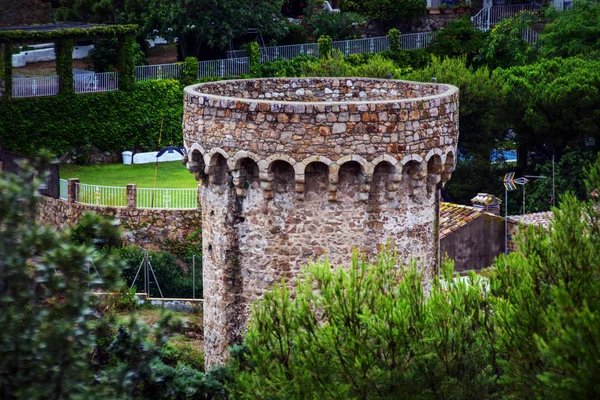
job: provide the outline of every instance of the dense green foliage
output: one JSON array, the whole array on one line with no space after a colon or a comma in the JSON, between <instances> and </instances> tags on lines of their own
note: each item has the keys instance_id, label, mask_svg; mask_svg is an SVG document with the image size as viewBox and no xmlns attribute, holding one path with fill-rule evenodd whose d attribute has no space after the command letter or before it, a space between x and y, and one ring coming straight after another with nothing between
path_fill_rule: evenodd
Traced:
<instances>
[{"instance_id":1,"label":"dense green foliage","mask_svg":"<svg viewBox=\"0 0 600 400\"><path fill-rule=\"evenodd\" d=\"M400 20L405 21L410 20L425 14L427 11L425 0L339 0L339 6L342 11L350 11L365 15L369 18L386 22L392 22Z\"/></svg>"},{"instance_id":2,"label":"dense green foliage","mask_svg":"<svg viewBox=\"0 0 600 400\"><path fill-rule=\"evenodd\" d=\"M56 69L59 80L59 93L62 95L74 94L74 83L72 61L72 55L74 46L74 42L72 38L63 38L55 41L56 65Z\"/></svg>"},{"instance_id":3,"label":"dense green foliage","mask_svg":"<svg viewBox=\"0 0 600 400\"><path fill-rule=\"evenodd\" d=\"M326 59L331 58L332 52L332 38L326 35L324 36L319 37L318 42L318 48L319 56L320 58L324 58Z\"/></svg>"},{"instance_id":4,"label":"dense green foliage","mask_svg":"<svg viewBox=\"0 0 600 400\"><path fill-rule=\"evenodd\" d=\"M162 144L179 144L181 140L181 120L183 111L182 92L182 85L179 81L163 80L136 83L136 89L130 92L120 91L72 96L54 96L37 98L17 99L0 104L0 130L4 146L8 149L26 154L36 154L42 147L60 154L72 148L92 147L104 151L122 151L127 149L156 150L160 130L162 124Z\"/></svg>"},{"instance_id":5,"label":"dense green foliage","mask_svg":"<svg viewBox=\"0 0 600 400\"><path fill-rule=\"evenodd\" d=\"M471 22L467 13L465 16L449 23L447 27L439 31L430 45L430 49L432 53L439 57L444 57L465 56L470 64L473 59L478 55L480 50L484 45L487 34L476 28Z\"/></svg>"},{"instance_id":6,"label":"dense green foliage","mask_svg":"<svg viewBox=\"0 0 600 400\"><path fill-rule=\"evenodd\" d=\"M85 59L86 66L87 68L96 72L112 72L117 69L118 59L119 39L113 38L109 39L101 40L95 42L93 48ZM139 66L148 64L148 60L143 52L141 47L138 43L134 43L133 56L133 63L135 66Z\"/></svg>"},{"instance_id":7,"label":"dense green foliage","mask_svg":"<svg viewBox=\"0 0 600 400\"><path fill-rule=\"evenodd\" d=\"M487 65L491 68L506 68L517 65L523 65L532 59L533 52L523 35L526 29L530 28L532 23L538 20L538 14L528 11L523 11L511 18L507 18L501 21L495 26L487 37L484 45L483 45L477 58L480 63Z\"/></svg>"},{"instance_id":8,"label":"dense green foliage","mask_svg":"<svg viewBox=\"0 0 600 400\"><path fill-rule=\"evenodd\" d=\"M190 261L189 265L182 266L178 262L174 255L166 251L148 252L149 259L164 297L173 298L192 298L193 290L193 282L191 256L192 253L197 255L196 286L196 294L197 298L202 298L201 259L201 253L195 254L196 247L190 247L185 255L189 257ZM143 260L143 249L136 246L125 246L114 250L125 263L123 270L123 277L127 286L134 284L134 278ZM152 297L161 297L152 275L151 280L150 292ZM143 285L144 279L142 270L135 283L137 291L143 291ZM178 248L172 243L171 248L174 250Z\"/></svg>"},{"instance_id":9,"label":"dense green foliage","mask_svg":"<svg viewBox=\"0 0 600 400\"><path fill-rule=\"evenodd\" d=\"M551 231L527 229L519 239L519 251L499 258L485 278L472 274L460 280L453 278L451 265L446 265L442 278L435 278L430 289L423 288L423 277L414 266L396 268L396 260L384 252L374 265L358 260L356 253L349 269L331 267L328 263L314 264L305 269L294 290L287 289L284 282L270 291L254 305L245 339L246 352L233 362L235 383L230 386L237 398L303 398L310 397L358 399L371 398L454 399L509 398L595 398L600 390L597 380L600 364L597 355L600 350L600 300L600 224L592 202L581 202L568 193L554 212L554 222ZM600 178L600 157L588 175ZM587 185L598 188L599 179Z\"/></svg>"},{"instance_id":10,"label":"dense green foliage","mask_svg":"<svg viewBox=\"0 0 600 400\"><path fill-rule=\"evenodd\" d=\"M272 37L276 39L284 36L287 25L281 16L282 0L222 0L218 1L210 0L187 0L184 7L178 2L167 0L144 0L145 7L144 16L144 31L149 35L156 30L156 34L170 41L177 39L181 49L183 57L192 56L200 58L201 47L207 46L225 49L230 40L238 38L247 34L249 28L256 29L266 36Z\"/></svg>"},{"instance_id":11,"label":"dense green foliage","mask_svg":"<svg viewBox=\"0 0 600 400\"><path fill-rule=\"evenodd\" d=\"M552 154L553 148L559 153L568 145L582 146L585 138L590 136L600 141L600 108L600 61L586 60L575 58L555 58L524 66L494 71L494 78L502 84L502 94L506 100L505 112L512 126L518 133L517 141L522 152L534 151L542 155Z\"/></svg>"},{"instance_id":12,"label":"dense green foliage","mask_svg":"<svg viewBox=\"0 0 600 400\"><path fill-rule=\"evenodd\" d=\"M540 38L538 45L540 49L540 55L545 58L556 57L568 57L580 55L598 58L600 38L600 3L595 1L579 0L575 0L571 10L559 11L550 11L549 16L553 20L547 26Z\"/></svg>"},{"instance_id":13,"label":"dense green foliage","mask_svg":"<svg viewBox=\"0 0 600 400\"><path fill-rule=\"evenodd\" d=\"M388 31L389 47L390 51L394 52L398 52L401 50L400 41L400 37L401 33L398 29L394 28L393 28Z\"/></svg>"},{"instance_id":14,"label":"dense green foliage","mask_svg":"<svg viewBox=\"0 0 600 400\"><path fill-rule=\"evenodd\" d=\"M303 21L305 28L315 37L324 36L328 36L337 41L344 40L356 39L361 37L366 27L366 19L362 16L358 14L349 12L331 12L319 9L307 16Z\"/></svg>"},{"instance_id":15,"label":"dense green foliage","mask_svg":"<svg viewBox=\"0 0 600 400\"><path fill-rule=\"evenodd\" d=\"M253 41L246 44L246 54L249 60L249 66L251 74L256 74L260 66L261 60L261 56L260 47L258 43Z\"/></svg>"}]
</instances>

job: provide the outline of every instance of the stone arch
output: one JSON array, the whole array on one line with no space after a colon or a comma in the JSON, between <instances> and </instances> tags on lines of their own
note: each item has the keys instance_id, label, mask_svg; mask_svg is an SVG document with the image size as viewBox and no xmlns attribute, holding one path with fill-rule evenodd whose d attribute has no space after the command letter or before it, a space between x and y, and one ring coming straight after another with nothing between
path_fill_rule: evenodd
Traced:
<instances>
[{"instance_id":1,"label":"stone arch","mask_svg":"<svg viewBox=\"0 0 600 400\"><path fill-rule=\"evenodd\" d=\"M280 193L293 192L294 190L295 175L293 165L287 161L280 159L275 159L270 163L268 172L272 179L272 188L275 194Z\"/></svg>"},{"instance_id":2,"label":"stone arch","mask_svg":"<svg viewBox=\"0 0 600 400\"><path fill-rule=\"evenodd\" d=\"M357 162L362 168L362 172L366 175L371 175L373 171L373 167L371 163L369 163L366 159L359 155L348 155L341 157L338 161L337 159L337 164L341 166L342 165L347 162L352 161Z\"/></svg>"},{"instance_id":3,"label":"stone arch","mask_svg":"<svg viewBox=\"0 0 600 400\"><path fill-rule=\"evenodd\" d=\"M211 150L209 165L207 167L210 183L217 185L222 185L226 183L229 170L226 157L222 154L225 152Z\"/></svg>"},{"instance_id":4,"label":"stone arch","mask_svg":"<svg viewBox=\"0 0 600 400\"><path fill-rule=\"evenodd\" d=\"M304 169L305 185L305 201L314 201L319 202L327 200L327 195L329 188L329 170L328 165L320 161L314 161L307 164Z\"/></svg>"},{"instance_id":5,"label":"stone arch","mask_svg":"<svg viewBox=\"0 0 600 400\"><path fill-rule=\"evenodd\" d=\"M310 156L298 163L294 166L295 172L297 176L301 176L305 174L305 170L308 165L312 163L317 162L324 164L328 167L334 163L327 157L316 155L312 155L314 156Z\"/></svg>"},{"instance_id":6,"label":"stone arch","mask_svg":"<svg viewBox=\"0 0 600 400\"><path fill-rule=\"evenodd\" d=\"M357 161L350 159L345 160L339 168L337 175L338 179L337 188L337 200L344 201L358 201L360 198L360 192L366 180L364 166Z\"/></svg>"},{"instance_id":7,"label":"stone arch","mask_svg":"<svg viewBox=\"0 0 600 400\"><path fill-rule=\"evenodd\" d=\"M248 191L252 191L258 189L260 185L260 178L259 167L256 161L253 158L247 157L240 159L236 162L237 166L236 170L232 171L233 177L233 182L236 188L237 195L241 197L245 197Z\"/></svg>"},{"instance_id":8,"label":"stone arch","mask_svg":"<svg viewBox=\"0 0 600 400\"><path fill-rule=\"evenodd\" d=\"M410 154L403 157L403 159L399 162L402 166L404 172L404 167L410 162L422 163L423 159L420 155L416 154Z\"/></svg>"},{"instance_id":9,"label":"stone arch","mask_svg":"<svg viewBox=\"0 0 600 400\"><path fill-rule=\"evenodd\" d=\"M443 171L441 179L443 183L447 182L451 178L451 174L452 174L455 168L456 162L454 150L453 148L449 148L446 153L444 157L443 167Z\"/></svg>"},{"instance_id":10,"label":"stone arch","mask_svg":"<svg viewBox=\"0 0 600 400\"><path fill-rule=\"evenodd\" d=\"M427 188L429 192L433 191L433 190L441 180L444 167L442 160L441 150L439 153L432 153L430 156L428 153L427 164ZM434 150L439 150L438 148Z\"/></svg>"},{"instance_id":11,"label":"stone arch","mask_svg":"<svg viewBox=\"0 0 600 400\"><path fill-rule=\"evenodd\" d=\"M275 154L268 157L264 160L259 162L259 167L261 167L260 173L268 173L272 172L272 165L277 161L283 161L292 166L293 170L296 163L295 159L287 155L283 154Z\"/></svg>"},{"instance_id":12,"label":"stone arch","mask_svg":"<svg viewBox=\"0 0 600 400\"><path fill-rule=\"evenodd\" d=\"M388 161L384 160L376 164L374 169L372 182L370 187L369 198L372 201L378 203L382 203L386 201L388 190L395 188L393 185L395 173L395 167Z\"/></svg>"},{"instance_id":13,"label":"stone arch","mask_svg":"<svg viewBox=\"0 0 600 400\"><path fill-rule=\"evenodd\" d=\"M427 154L424 160L428 162L434 156L439 156L440 160L441 162L441 160L444 155L441 149L437 148L433 148L435 149L431 149Z\"/></svg>"},{"instance_id":14,"label":"stone arch","mask_svg":"<svg viewBox=\"0 0 600 400\"><path fill-rule=\"evenodd\" d=\"M186 164L187 169L192 173L197 181L204 182L206 177L205 171L206 167L204 154L201 150L201 146L197 146L200 148L191 148L187 156L188 160Z\"/></svg>"},{"instance_id":15,"label":"stone arch","mask_svg":"<svg viewBox=\"0 0 600 400\"><path fill-rule=\"evenodd\" d=\"M230 170L239 170L241 162L245 159L249 159L253 160L258 167L261 160L259 156L251 152L241 150L236 153L230 158L228 160L228 165Z\"/></svg>"}]
</instances>

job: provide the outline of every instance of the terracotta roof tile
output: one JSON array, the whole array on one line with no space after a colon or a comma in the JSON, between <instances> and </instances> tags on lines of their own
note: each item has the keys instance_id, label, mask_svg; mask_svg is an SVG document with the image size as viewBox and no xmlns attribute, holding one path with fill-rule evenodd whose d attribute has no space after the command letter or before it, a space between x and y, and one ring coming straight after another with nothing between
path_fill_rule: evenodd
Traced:
<instances>
[{"instance_id":1,"label":"terracotta roof tile","mask_svg":"<svg viewBox=\"0 0 600 400\"><path fill-rule=\"evenodd\" d=\"M480 209L468 206L442 202L440 205L440 239L455 231L473 221L485 213Z\"/></svg>"},{"instance_id":2,"label":"terracotta roof tile","mask_svg":"<svg viewBox=\"0 0 600 400\"><path fill-rule=\"evenodd\" d=\"M508 216L508 220L512 222L521 223L527 225L534 225L543 227L544 229L548 229L553 217L553 213L550 211L546 211L548 212L543 212L521 215Z\"/></svg>"}]
</instances>

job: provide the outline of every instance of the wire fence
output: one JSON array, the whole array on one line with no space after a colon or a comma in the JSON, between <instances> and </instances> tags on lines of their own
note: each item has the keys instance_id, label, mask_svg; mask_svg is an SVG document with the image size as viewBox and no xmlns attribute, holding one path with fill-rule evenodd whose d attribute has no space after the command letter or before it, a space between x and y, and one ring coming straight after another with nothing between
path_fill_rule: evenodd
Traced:
<instances>
[{"instance_id":1,"label":"wire fence","mask_svg":"<svg viewBox=\"0 0 600 400\"><path fill-rule=\"evenodd\" d=\"M127 192L125 187L101 186L77 183L76 185L75 201L82 204L101 206L123 207L127 206Z\"/></svg>"},{"instance_id":2,"label":"wire fence","mask_svg":"<svg viewBox=\"0 0 600 400\"><path fill-rule=\"evenodd\" d=\"M192 188L188 189L181 189L159 188L154 189L150 188L137 188L136 205L137 208L183 209L194 209L198 208L198 194L197 189Z\"/></svg>"}]
</instances>

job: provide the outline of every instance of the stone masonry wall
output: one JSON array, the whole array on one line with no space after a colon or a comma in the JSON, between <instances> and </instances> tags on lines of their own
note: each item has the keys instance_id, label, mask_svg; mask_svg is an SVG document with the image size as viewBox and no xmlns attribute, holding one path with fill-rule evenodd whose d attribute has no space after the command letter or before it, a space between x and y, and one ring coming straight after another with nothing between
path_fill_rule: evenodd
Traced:
<instances>
[{"instance_id":1,"label":"stone masonry wall","mask_svg":"<svg viewBox=\"0 0 600 400\"><path fill-rule=\"evenodd\" d=\"M165 238L178 241L182 241L201 227L201 209L195 210L143 209L120 207L111 207L95 206L69 202L65 200L48 197L42 197L38 210L38 221L58 229L63 229L69 226L76 226L85 212L90 212L113 217L120 222L120 226L124 231L124 239L125 243L141 245L146 248L159 247Z\"/></svg>"},{"instance_id":2,"label":"stone masonry wall","mask_svg":"<svg viewBox=\"0 0 600 400\"><path fill-rule=\"evenodd\" d=\"M43 2L40 0L0 0L0 27L39 24L44 24L52 22L52 12L50 2Z\"/></svg>"},{"instance_id":3,"label":"stone masonry wall","mask_svg":"<svg viewBox=\"0 0 600 400\"><path fill-rule=\"evenodd\" d=\"M230 81L193 86L185 88L184 139L187 155L184 161L200 182L200 201L202 205L205 344L207 369L224 361L229 345L240 341L252 302L262 296L269 286L283 278L292 286L302 266L310 260L326 256L333 265L347 265L355 248L369 258L388 243L399 252L400 262L409 262L413 256L428 277L438 272L439 244L437 229L439 210L439 188L449 179L454 167L456 142L458 138L458 90L453 86L358 78L345 79L311 78L307 79L276 79Z\"/></svg>"}]
</instances>

